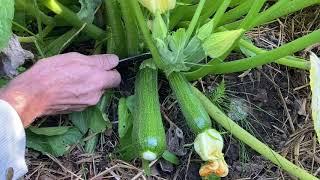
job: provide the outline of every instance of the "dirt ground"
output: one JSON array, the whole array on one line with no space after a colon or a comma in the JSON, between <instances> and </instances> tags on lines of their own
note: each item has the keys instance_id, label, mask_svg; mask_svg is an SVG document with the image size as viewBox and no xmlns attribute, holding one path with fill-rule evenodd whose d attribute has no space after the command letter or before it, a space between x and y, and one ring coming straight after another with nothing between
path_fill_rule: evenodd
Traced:
<instances>
[{"instance_id":1,"label":"dirt ground","mask_svg":"<svg viewBox=\"0 0 320 180\"><path fill-rule=\"evenodd\" d=\"M235 121L263 142L299 166L320 177L320 147L317 141L313 128L310 111L310 93L308 75L306 71L288 68L275 64L271 64L242 74L233 74L222 76L209 76L195 83L199 88L208 93L213 92L221 81L225 81L225 95L229 103L238 103L239 113L235 115ZM84 154L81 147L75 146L69 154L63 157L57 158L42 155L31 150L27 151L27 162L30 170L25 179L41 179L45 180L56 179L81 179L80 176L89 179L184 179L192 180L199 179L198 172L201 161L195 154L191 144L194 137L185 125L183 117L166 81L161 77L160 84L160 91L163 119L168 130L169 150L176 153L182 162L179 166L173 166L162 160L152 163L152 176L147 178L143 174L140 162L137 160L129 163L119 160L112 152L118 143L118 138L116 133L117 125L116 109L117 98L114 98L114 102L109 110L110 118L113 122L113 129L102 135L95 154ZM217 125L214 125L224 134L226 160L230 167L230 173L226 179L295 179L234 138L227 132ZM271 24L257 28L247 34L257 46L267 49L272 49L303 35L320 28L319 7L314 7L279 20ZM129 95L133 92L134 67L121 71L125 72L124 81L117 91L116 95ZM320 45L308 48L320 56ZM307 58L307 50L295 55ZM233 56L239 58L239 53L234 52ZM64 118L64 116L50 117L56 119Z\"/></svg>"}]
</instances>

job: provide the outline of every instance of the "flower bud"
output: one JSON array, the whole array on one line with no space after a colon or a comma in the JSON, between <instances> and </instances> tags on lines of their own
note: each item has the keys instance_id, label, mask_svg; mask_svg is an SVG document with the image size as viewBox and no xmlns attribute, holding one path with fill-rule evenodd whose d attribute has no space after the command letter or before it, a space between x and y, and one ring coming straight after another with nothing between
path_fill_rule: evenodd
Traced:
<instances>
[{"instance_id":1,"label":"flower bud","mask_svg":"<svg viewBox=\"0 0 320 180\"><path fill-rule=\"evenodd\" d=\"M139 2L151 12L155 15L158 10L161 14L163 13L174 8L176 4L176 0L139 0Z\"/></svg>"},{"instance_id":2,"label":"flower bud","mask_svg":"<svg viewBox=\"0 0 320 180\"><path fill-rule=\"evenodd\" d=\"M209 129L205 131L197 135L197 136L194 142L194 146L195 150L204 162L205 161L211 161L223 158L223 152L222 154L223 144L223 139L219 132L214 129Z\"/></svg>"}]
</instances>

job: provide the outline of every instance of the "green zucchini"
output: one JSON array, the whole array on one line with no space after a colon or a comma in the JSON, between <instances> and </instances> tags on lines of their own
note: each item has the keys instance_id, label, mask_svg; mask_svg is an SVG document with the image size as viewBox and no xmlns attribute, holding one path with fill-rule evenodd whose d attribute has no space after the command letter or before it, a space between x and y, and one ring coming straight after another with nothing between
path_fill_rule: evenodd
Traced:
<instances>
[{"instance_id":1,"label":"green zucchini","mask_svg":"<svg viewBox=\"0 0 320 180\"><path fill-rule=\"evenodd\" d=\"M139 154L142 158L142 159L150 161L154 160L162 154L166 148L166 139L165 132L161 116L158 89L157 83L158 83L157 77L158 75L157 70L151 68L146 66L140 69L137 75L135 83L135 103L133 127L133 132L132 137L134 143L137 143L137 147Z\"/></svg>"},{"instance_id":2,"label":"green zucchini","mask_svg":"<svg viewBox=\"0 0 320 180\"><path fill-rule=\"evenodd\" d=\"M188 125L192 130L195 134L201 133L202 132L207 129L211 128L212 124L209 116L205 109L199 100L194 94L193 92L190 84L182 74L178 72L174 72L169 75L168 74L168 78L171 88L176 96L178 102L180 106L182 112L186 120Z\"/></svg>"}]
</instances>

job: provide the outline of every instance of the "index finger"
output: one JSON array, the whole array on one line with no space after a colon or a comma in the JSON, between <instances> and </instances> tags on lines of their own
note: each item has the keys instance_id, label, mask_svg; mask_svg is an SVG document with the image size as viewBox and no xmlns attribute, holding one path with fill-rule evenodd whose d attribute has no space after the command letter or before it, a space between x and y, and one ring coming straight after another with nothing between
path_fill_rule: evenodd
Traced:
<instances>
[{"instance_id":1,"label":"index finger","mask_svg":"<svg viewBox=\"0 0 320 180\"><path fill-rule=\"evenodd\" d=\"M119 57L113 54L102 54L100 55L95 55L87 56L87 60L89 64L105 70L111 70L115 68L119 63Z\"/></svg>"}]
</instances>

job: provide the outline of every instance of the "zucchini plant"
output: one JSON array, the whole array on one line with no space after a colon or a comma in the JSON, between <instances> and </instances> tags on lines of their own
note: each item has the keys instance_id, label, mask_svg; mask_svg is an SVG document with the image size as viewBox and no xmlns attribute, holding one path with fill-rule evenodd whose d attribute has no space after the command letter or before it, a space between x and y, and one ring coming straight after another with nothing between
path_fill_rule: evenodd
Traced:
<instances>
[{"instance_id":1,"label":"zucchini plant","mask_svg":"<svg viewBox=\"0 0 320 180\"><path fill-rule=\"evenodd\" d=\"M212 8L210 13L205 11L206 0L200 0L193 10L194 13L192 18L181 26L177 25L173 30L170 26L170 20L178 17L179 13L175 14L172 5L176 1L164 0L155 1L130 0L131 5L134 9L136 18L140 29L149 48L153 56L153 60L156 65L166 76L174 93L175 94L187 123L197 136L194 143L195 150L205 163L200 169L200 175L207 177L213 174L224 178L228 173L228 167L224 160L222 150L223 144L223 140L219 132L211 128L211 121L207 113L211 109L205 109L200 101L195 95L200 92L194 92L187 80L196 80L210 74L224 74L244 71L269 63L273 62L297 68L306 69L310 67L310 63L305 60L288 56L318 42L320 38L320 29L271 51L265 51L257 48L246 40L245 33L254 27L260 25L287 14L311 5L319 4L319 0L308 1L290 0L282 0L277 2L269 8L261 12L266 0L259 0L252 2L252 7L240 6L247 1L237 1L225 0L219 3L218 8ZM290 173L298 177L308 177L312 179L317 179L286 160L286 165L277 164ZM224 24L223 17L229 7L235 7L242 13L234 13L235 19L242 19L231 23ZM236 48L240 48L248 58L225 62L229 54ZM149 26L146 24L147 19L138 2L152 13L151 22ZM292 171L292 167L299 169L299 173ZM282 9L288 6L288 3L293 6L289 9ZM261 146L257 150L264 155L260 148L265 148ZM215 119L217 115L209 114ZM205 18L207 13L212 14ZM222 112L218 112L218 118ZM238 131L245 131L242 128ZM173 17L170 16L172 11Z\"/></svg>"},{"instance_id":2,"label":"zucchini plant","mask_svg":"<svg viewBox=\"0 0 320 180\"><path fill-rule=\"evenodd\" d=\"M256 27L273 21L281 17L308 7L320 4L320 0L283 0L273 1L269 7L266 0L180 0L178 4L175 0L116 0L92 1L80 0L81 8L78 1L38 0L0 0L6 11L0 11L0 32L0 50L6 47L13 30L24 32L19 39L23 43L33 42L41 58L58 54L73 43L85 42L92 39L95 41L95 52L99 53L106 46L106 52L115 53L121 57L136 55L143 51L151 51L152 59L143 63L137 74L135 85L135 94L125 99L120 98L118 109L118 128L120 143L118 151L123 159L131 160L137 157L141 158L144 162L156 160L161 156L177 165L178 159L166 150L165 128L161 117L158 90L158 71L166 77L184 115L186 123L196 136L193 144L195 150L203 161L199 174L204 177L208 177L213 174L222 177L227 176L229 170L223 154L223 139L220 133L212 127L212 120L221 125L237 138L292 175L302 179L318 179L311 174L289 161L244 130L229 118L201 93L188 82L200 79L208 75L225 74L246 71L270 63L275 63L294 68L305 70L310 70L312 97L312 115L314 122L314 127L319 139L320 134L319 101L319 82L320 70L319 59L315 54L311 55L311 61L292 56L295 53L320 42L320 30L316 30L304 36L269 51L257 47L246 38L246 33ZM68 147L77 142L86 142L84 149L90 153L94 152L98 139L96 135L101 133L111 126L104 111L107 105L102 98L99 106L92 107L81 113L74 113L70 115L74 127L62 127L50 129L34 128L29 129L28 147L58 156L63 155L67 150L56 149L55 145L59 142L59 147ZM26 12L27 19L37 25L38 32L34 33L29 30L29 26L19 25L14 18L15 7L17 12L21 11ZM229 55L234 50L242 52L247 58L229 61ZM44 141L48 142L46 146L38 146ZM60 143L72 137L71 142ZM90 6L84 8L85 3ZM94 12L101 12L95 16Z\"/></svg>"}]
</instances>

